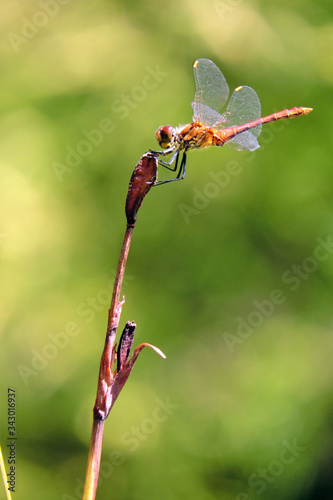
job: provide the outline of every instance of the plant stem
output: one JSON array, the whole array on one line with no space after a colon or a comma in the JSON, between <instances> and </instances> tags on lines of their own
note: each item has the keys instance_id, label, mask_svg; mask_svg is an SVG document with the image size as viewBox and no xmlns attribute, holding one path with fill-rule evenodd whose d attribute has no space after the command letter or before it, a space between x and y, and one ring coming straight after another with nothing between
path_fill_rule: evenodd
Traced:
<instances>
[{"instance_id":1,"label":"plant stem","mask_svg":"<svg viewBox=\"0 0 333 500\"><path fill-rule=\"evenodd\" d=\"M101 459L104 424L107 412L105 408L107 401L106 389L113 377L111 368L116 334L119 321L122 303L119 299L122 284L134 226L127 225L120 254L111 303L108 319L106 339L101 361L96 400L94 410L94 416L87 467L83 496L83 500L91 500L95 499Z\"/></svg>"},{"instance_id":2,"label":"plant stem","mask_svg":"<svg viewBox=\"0 0 333 500\"><path fill-rule=\"evenodd\" d=\"M90 500L95 499L99 474L100 463L101 459L102 446L104 427L104 420L98 420L94 418L93 423L90 446L87 465L85 485L84 484L83 500Z\"/></svg>"},{"instance_id":3,"label":"plant stem","mask_svg":"<svg viewBox=\"0 0 333 500\"><path fill-rule=\"evenodd\" d=\"M138 211L147 193L156 182L157 175L158 157L156 153L149 152L143 155L134 170L131 178L127 196L125 209L127 221L126 229L121 249L108 317L107 329L105 343L101 359L96 399L95 401L92 431L86 473L83 495L83 500L95 500L101 459L104 423L119 393L127 379L135 361L139 353L146 344L142 344L135 351L132 359L126 362L120 371L112 371L116 357L115 346L115 340L124 298L119 300L129 251ZM135 329L136 324L127 322L127 328ZM148 344L151 347L164 357L163 353ZM115 377L119 375L119 382ZM114 384L115 379L118 383ZM115 390L112 392L113 385Z\"/></svg>"},{"instance_id":4,"label":"plant stem","mask_svg":"<svg viewBox=\"0 0 333 500\"><path fill-rule=\"evenodd\" d=\"M132 237L134 228L134 226L127 225L120 254L117 271L115 279L111 304L109 311L109 316L107 330L107 336L110 331L113 317L115 312L115 309L119 303L120 292L121 290L128 255Z\"/></svg>"}]
</instances>

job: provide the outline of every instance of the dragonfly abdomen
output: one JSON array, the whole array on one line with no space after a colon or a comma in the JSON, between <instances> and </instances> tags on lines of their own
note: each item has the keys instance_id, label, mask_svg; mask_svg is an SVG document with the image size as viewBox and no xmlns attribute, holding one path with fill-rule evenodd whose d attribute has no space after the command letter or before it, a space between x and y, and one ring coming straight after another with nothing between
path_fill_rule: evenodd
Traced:
<instances>
[{"instance_id":1,"label":"dragonfly abdomen","mask_svg":"<svg viewBox=\"0 0 333 500\"><path fill-rule=\"evenodd\" d=\"M219 129L216 133L221 139L224 142L231 139L237 135L247 130L251 129L260 125L281 119L285 119L305 114L307 114L312 111L312 108L299 107L295 107L290 109L286 109L272 114L267 116L239 126L229 127L225 129Z\"/></svg>"}]
</instances>

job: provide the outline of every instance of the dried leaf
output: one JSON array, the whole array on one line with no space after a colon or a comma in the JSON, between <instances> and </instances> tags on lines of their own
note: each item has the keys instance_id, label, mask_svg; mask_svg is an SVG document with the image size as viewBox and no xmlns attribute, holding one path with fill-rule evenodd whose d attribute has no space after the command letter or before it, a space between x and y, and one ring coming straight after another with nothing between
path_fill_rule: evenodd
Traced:
<instances>
[{"instance_id":1,"label":"dried leaf","mask_svg":"<svg viewBox=\"0 0 333 500\"><path fill-rule=\"evenodd\" d=\"M110 406L107 413L105 419L108 415L118 396L127 380L140 353L144 347L149 347L165 359L166 357L162 351L156 347L152 345L147 343L143 343L134 349L132 356L124 365L122 369L117 373L114 379L110 389L110 394L108 399Z\"/></svg>"}]
</instances>

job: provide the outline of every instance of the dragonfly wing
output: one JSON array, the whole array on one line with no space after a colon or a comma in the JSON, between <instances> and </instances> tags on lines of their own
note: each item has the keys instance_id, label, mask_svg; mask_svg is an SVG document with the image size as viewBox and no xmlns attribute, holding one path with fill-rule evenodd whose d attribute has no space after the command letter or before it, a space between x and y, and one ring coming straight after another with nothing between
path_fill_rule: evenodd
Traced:
<instances>
[{"instance_id":1,"label":"dragonfly wing","mask_svg":"<svg viewBox=\"0 0 333 500\"><path fill-rule=\"evenodd\" d=\"M237 88L233 93L228 104L227 109L223 116L226 121L217 125L222 127L229 126L242 125L260 118L261 114L261 106L259 98L256 92L251 87L245 86ZM243 132L226 142L227 145L235 149L240 150L246 149L252 151L260 147L257 139L261 131L261 124L248 130Z\"/></svg>"},{"instance_id":2,"label":"dragonfly wing","mask_svg":"<svg viewBox=\"0 0 333 500\"><path fill-rule=\"evenodd\" d=\"M205 104L195 101L191 103L193 110L193 120L199 122L204 125L211 127L215 126L226 121L226 119L219 112Z\"/></svg>"},{"instance_id":3,"label":"dragonfly wing","mask_svg":"<svg viewBox=\"0 0 333 500\"><path fill-rule=\"evenodd\" d=\"M219 112L227 100L229 93L229 89L226 81L220 69L209 59L202 58L195 61L193 66L195 85L195 96L194 101L195 103L207 106ZM207 123L202 121L201 118L200 113L197 116L196 111L203 111L200 105L196 110L191 104L194 110L193 121L200 121L203 125L212 126L211 122Z\"/></svg>"},{"instance_id":4,"label":"dragonfly wing","mask_svg":"<svg viewBox=\"0 0 333 500\"><path fill-rule=\"evenodd\" d=\"M257 137L250 131L244 131L232 139L228 140L225 144L234 149L238 151L248 150L250 151L254 151L260 147Z\"/></svg>"}]
</instances>

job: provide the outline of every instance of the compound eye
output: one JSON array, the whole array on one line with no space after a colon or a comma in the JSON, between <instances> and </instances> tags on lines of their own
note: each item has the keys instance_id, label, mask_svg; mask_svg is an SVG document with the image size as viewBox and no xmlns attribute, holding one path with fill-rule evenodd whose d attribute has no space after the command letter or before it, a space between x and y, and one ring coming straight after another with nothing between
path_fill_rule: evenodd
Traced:
<instances>
[{"instance_id":1,"label":"compound eye","mask_svg":"<svg viewBox=\"0 0 333 500\"><path fill-rule=\"evenodd\" d=\"M174 128L171 126L163 126L165 127L161 127L157 130L155 135L160 146L164 149L168 148L172 142L174 138Z\"/></svg>"}]
</instances>

